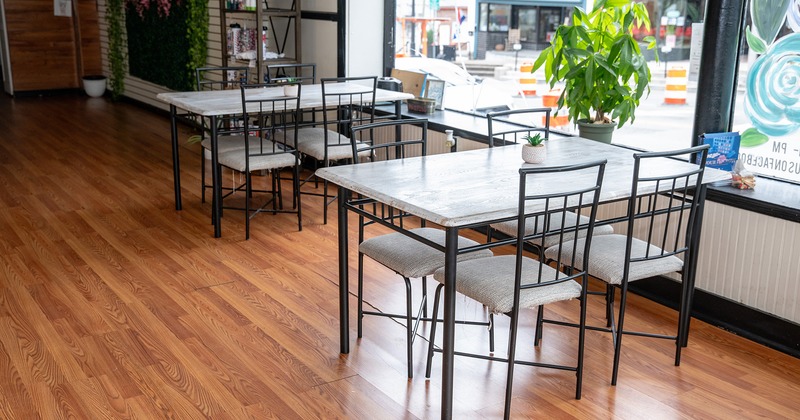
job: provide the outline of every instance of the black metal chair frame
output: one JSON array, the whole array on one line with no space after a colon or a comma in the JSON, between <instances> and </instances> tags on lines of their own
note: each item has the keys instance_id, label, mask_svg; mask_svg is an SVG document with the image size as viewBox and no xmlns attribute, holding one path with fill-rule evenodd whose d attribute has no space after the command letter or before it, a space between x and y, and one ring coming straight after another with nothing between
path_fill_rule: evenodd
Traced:
<instances>
[{"instance_id":1,"label":"black metal chair frame","mask_svg":"<svg viewBox=\"0 0 800 420\"><path fill-rule=\"evenodd\" d=\"M322 115L322 127L324 131L324 155L321 161L315 159L314 171L320 167L326 167L335 162L331 162L328 155L329 147L346 144L351 140L346 136L351 134L351 128L357 125L373 123L375 118L373 110L377 80L377 76L368 76L364 77L352 77L324 78L320 80L323 104L321 111ZM337 199L337 195L330 195L328 191L328 180L323 180L323 193L306 191L301 194L323 197L323 215L324 223L327 224L328 206ZM342 92L331 91L331 87L339 83L349 83L364 84L364 89ZM301 186L314 179L315 188L318 188L318 180L313 173L301 182ZM333 139L329 134L333 131L329 128L333 129L337 136ZM347 158L346 162L351 162L353 158ZM363 83L368 81L369 85Z\"/></svg>"},{"instance_id":2,"label":"black metal chair frame","mask_svg":"<svg viewBox=\"0 0 800 420\"><path fill-rule=\"evenodd\" d=\"M518 143L526 143L524 137L539 132L544 133L545 140L549 140L550 130L550 120L551 108L527 108L512 110L487 113L488 133L488 143L489 147L494 147L496 139L500 141L500 146ZM545 118L545 123L544 127L538 126L531 126L510 120L509 117L522 114L536 114L543 113Z\"/></svg>"},{"instance_id":3,"label":"black metal chair frame","mask_svg":"<svg viewBox=\"0 0 800 420\"><path fill-rule=\"evenodd\" d=\"M586 299L588 282L586 270L573 270L552 280L542 282L542 263L534 277L536 282L522 285L524 244L542 242L550 235L559 235L563 238L566 234L573 233L573 246L579 239L576 231L583 229L592 232L594 227L606 162L602 160L580 164L558 167L520 167L519 195L517 223L518 229L516 237L494 241L493 246L512 244L516 245L516 262L514 284L513 310L505 315L511 318L507 358L455 351L456 355L494 361L509 362L505 396L505 419L509 418L515 364L576 372L576 399L581 399L586 309ZM520 295L522 290L538 288L565 282L573 280L581 284L578 352L575 366L560 365L516 359L516 344L519 325ZM536 175L596 170L596 180L593 185L579 186L571 190L533 194L528 191L528 182L537 182ZM545 228L541 231L526 235L525 226L529 219L545 217L548 221L553 213L574 212L580 210L589 211L588 224L576 223L572 225L565 223L563 216L559 227L544 223ZM436 325L431 331L426 370L426 377L430 377L433 352L440 350L435 347ZM433 314L437 313L444 284L440 284L435 291ZM526 213L526 206L534 200L544 204L544 210ZM582 266L586 268L591 242L591 232L586 236L584 258ZM575 256L567 265L575 266ZM557 260L557 267L565 263Z\"/></svg>"},{"instance_id":4,"label":"black metal chair frame","mask_svg":"<svg viewBox=\"0 0 800 420\"><path fill-rule=\"evenodd\" d=\"M702 191L701 186L709 145L703 145L675 151L635 153L634 173L630 197L627 201L627 211L624 217L608 220L603 223L625 222L627 239L625 253L625 265L622 283L618 285L606 284L606 291L588 293L605 296L607 327L586 326L587 329L611 333L614 344L614 358L611 385L617 384L622 338L623 334L672 340L676 343L674 364L679 367L682 348L687 346L691 303L693 296L693 285L687 283L687 278L693 278L693 273L686 271L694 265L699 244L699 220L702 216L702 204L705 198L695 193ZM684 255L681 288L681 297L678 312L678 326L676 335L624 330L623 325L628 292L630 267L632 263L650 261L678 255ZM654 176L641 176L641 170L649 159L674 158L689 154L699 165L691 170ZM648 250L643 257L631 257L634 236L638 222L647 223L647 234L644 240ZM541 323L575 326L568 323L540 318L537 328L537 344L541 334ZM657 192L643 195L638 194L639 186L644 183L654 184ZM620 288L620 308L616 321L614 315L615 291ZM663 219L663 232L653 230L658 218ZM659 254L649 254L651 244L661 249ZM669 232L673 224L677 224L676 231Z\"/></svg>"},{"instance_id":5,"label":"black metal chair frame","mask_svg":"<svg viewBox=\"0 0 800 420\"><path fill-rule=\"evenodd\" d=\"M352 127L351 138L362 143L361 147L356 147L354 141L352 149L354 162L407 158L413 155L427 156L427 119L402 119L400 120L384 120L370 124ZM427 276L421 277L421 300L415 315L413 308L412 286L410 278L398 273L405 280L406 308L405 314L363 310L363 274L364 254L359 251L358 270L358 338L362 337L364 315L371 315L403 320L406 326L407 362L408 377L413 378L413 345L421 322L442 321L428 316ZM382 203L378 206L374 200L364 200L355 206L359 214L359 243L364 242L364 227L373 224L391 224L403 228L404 220L410 216ZM395 140L384 143L375 143L375 131L383 128L395 128ZM421 133L419 138L400 140L409 136L402 134L402 127L421 127ZM489 322L456 320L457 324L476 325L490 327L493 319L491 313ZM492 329L489 340L490 351L494 351L494 337ZM426 227L425 220L420 220L420 227Z\"/></svg>"},{"instance_id":6,"label":"black metal chair frame","mask_svg":"<svg viewBox=\"0 0 800 420\"><path fill-rule=\"evenodd\" d=\"M266 66L266 73L265 75L267 79L265 82L270 83L278 83L283 82L290 78L302 84L313 84L317 83L316 74L316 65L312 63L285 63L283 64L271 64Z\"/></svg>"},{"instance_id":7,"label":"black metal chair frame","mask_svg":"<svg viewBox=\"0 0 800 420\"><path fill-rule=\"evenodd\" d=\"M299 153L297 149L297 125L300 118L299 102L301 85L293 82L298 88L297 96L280 96L266 99L262 97L250 98L247 93L265 88L283 87L285 84L242 84L240 87L242 98L243 120L248 124L244 131L245 147L242 152L246 154L244 176L245 174L245 184L235 186L226 194L222 196L224 205L224 199L244 188L245 196L245 208L223 205L223 209L244 210L246 215L246 239L250 238L250 219L262 212L276 213L296 213L298 220L298 230L302 231L302 214L299 190L300 166ZM295 158L292 167L293 192L291 209L283 208L280 168L269 169L271 177L271 190L253 190L250 161L252 157L275 155L290 154ZM251 202L254 192L268 193L271 197L256 208L252 207ZM289 138L287 132L293 133L293 137Z\"/></svg>"},{"instance_id":8,"label":"black metal chair frame","mask_svg":"<svg viewBox=\"0 0 800 420\"><path fill-rule=\"evenodd\" d=\"M230 89L238 89L244 83L249 83L249 71L248 67L229 66L225 67L199 67L195 69L196 83L196 91ZM218 129L220 133L230 134L242 132L234 127L233 119L238 117L232 116L223 116L218 119ZM205 204L206 194L206 190L213 187L206 183L206 177L205 158L201 149L200 161L201 159L201 202ZM205 139L206 133L208 129L206 118L199 116L201 128L201 140ZM225 79L228 71L232 71L239 72L240 79L233 81ZM205 74L209 72L220 72L219 76L223 78L219 80L205 78Z\"/></svg>"}]
</instances>

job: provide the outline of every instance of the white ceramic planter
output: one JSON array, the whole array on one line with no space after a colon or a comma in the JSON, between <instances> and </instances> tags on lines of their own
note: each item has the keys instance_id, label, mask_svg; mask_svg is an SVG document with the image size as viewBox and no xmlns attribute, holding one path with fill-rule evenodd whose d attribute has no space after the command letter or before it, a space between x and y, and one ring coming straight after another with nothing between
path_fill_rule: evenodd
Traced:
<instances>
[{"instance_id":1,"label":"white ceramic planter","mask_svg":"<svg viewBox=\"0 0 800 420\"><path fill-rule=\"evenodd\" d=\"M298 96L299 89L299 85L288 85L283 87L284 92L284 96L294 97Z\"/></svg>"},{"instance_id":2,"label":"white ceramic planter","mask_svg":"<svg viewBox=\"0 0 800 420\"><path fill-rule=\"evenodd\" d=\"M522 159L527 163L542 163L546 158L547 150L545 145L541 144L537 146L531 146L525 143L522 148Z\"/></svg>"},{"instance_id":3,"label":"white ceramic planter","mask_svg":"<svg viewBox=\"0 0 800 420\"><path fill-rule=\"evenodd\" d=\"M107 79L105 76L84 76L82 79L84 89L87 95L91 97L101 97L104 93L106 89Z\"/></svg>"}]
</instances>

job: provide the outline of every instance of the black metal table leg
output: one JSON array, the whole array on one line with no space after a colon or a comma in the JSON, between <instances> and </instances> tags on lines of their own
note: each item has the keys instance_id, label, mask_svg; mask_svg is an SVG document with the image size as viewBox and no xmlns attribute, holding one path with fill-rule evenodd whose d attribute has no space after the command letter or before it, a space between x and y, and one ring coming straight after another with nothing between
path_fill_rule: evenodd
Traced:
<instances>
[{"instance_id":1,"label":"black metal table leg","mask_svg":"<svg viewBox=\"0 0 800 420\"><path fill-rule=\"evenodd\" d=\"M173 166L174 189L175 203L176 210L182 210L181 190L180 179L179 145L178 142L177 119L177 111L176 106L170 104L171 132Z\"/></svg>"},{"instance_id":2,"label":"black metal table leg","mask_svg":"<svg viewBox=\"0 0 800 420\"><path fill-rule=\"evenodd\" d=\"M340 321L340 353L346 354L349 353L349 301L348 236L348 221L346 204L351 200L351 192L345 188L340 186L338 189L338 227L339 249L339 307L340 311L339 315Z\"/></svg>"},{"instance_id":3,"label":"black metal table leg","mask_svg":"<svg viewBox=\"0 0 800 420\"><path fill-rule=\"evenodd\" d=\"M451 227L446 229L445 250L445 271L444 294L444 318L442 351L443 355L442 380L441 419L452 419L453 411L453 394L454 352L456 283L456 261L458 250L458 228Z\"/></svg>"},{"instance_id":4,"label":"black metal table leg","mask_svg":"<svg viewBox=\"0 0 800 420\"><path fill-rule=\"evenodd\" d=\"M217 238L221 237L221 187L221 170L218 164L218 137L217 116L212 115L210 118L211 132L211 154L213 194L212 195L212 219L214 226L214 237Z\"/></svg>"}]
</instances>

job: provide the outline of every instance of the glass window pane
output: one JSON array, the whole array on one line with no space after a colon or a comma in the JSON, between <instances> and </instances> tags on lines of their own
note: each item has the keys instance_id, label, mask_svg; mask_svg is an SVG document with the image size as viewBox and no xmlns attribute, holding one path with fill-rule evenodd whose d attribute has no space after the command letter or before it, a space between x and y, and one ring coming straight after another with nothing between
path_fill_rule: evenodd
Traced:
<instances>
[{"instance_id":1,"label":"glass window pane","mask_svg":"<svg viewBox=\"0 0 800 420\"><path fill-rule=\"evenodd\" d=\"M748 26L752 34L743 40L746 50L740 57L739 87L736 98L736 110L732 131L739 131L742 137L739 158L747 169L755 173L800 183L800 36L800 4L792 3L786 14L764 13L775 5L762 1L751 1L748 11Z\"/></svg>"},{"instance_id":2,"label":"glass window pane","mask_svg":"<svg viewBox=\"0 0 800 420\"><path fill-rule=\"evenodd\" d=\"M510 5L497 5L493 4L490 5L489 22L489 31L497 31L504 32L509 30L511 7Z\"/></svg>"}]
</instances>

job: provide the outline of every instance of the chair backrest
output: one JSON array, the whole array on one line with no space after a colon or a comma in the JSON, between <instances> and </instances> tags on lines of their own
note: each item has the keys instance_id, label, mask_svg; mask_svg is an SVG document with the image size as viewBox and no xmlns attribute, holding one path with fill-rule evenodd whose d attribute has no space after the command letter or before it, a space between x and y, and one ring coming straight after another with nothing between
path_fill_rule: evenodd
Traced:
<instances>
[{"instance_id":1,"label":"chair backrest","mask_svg":"<svg viewBox=\"0 0 800 420\"><path fill-rule=\"evenodd\" d=\"M370 161L400 159L415 156L425 156L427 152L427 137L428 119L398 119L396 120L386 120L369 124L364 124L352 127L351 134L352 143L353 159L355 163Z\"/></svg>"},{"instance_id":2,"label":"chair backrest","mask_svg":"<svg viewBox=\"0 0 800 420\"><path fill-rule=\"evenodd\" d=\"M203 91L233 89L238 89L241 84L250 82L249 75L249 69L246 67L227 66L229 67L200 67L195 69L196 81L196 91Z\"/></svg>"},{"instance_id":3,"label":"chair backrest","mask_svg":"<svg viewBox=\"0 0 800 420\"><path fill-rule=\"evenodd\" d=\"M427 131L428 123L427 119L397 119L395 120L385 120L368 124L353 126L351 132L353 160L356 164L375 161L401 159L414 156L427 156ZM361 210L369 212L380 218L383 222L403 226L404 221L410 215L383 204L377 205L370 201L371 206L365 205L360 206ZM363 241L364 235L364 227L376 221L366 221L362 215L359 219L359 242ZM425 227L425 220L420 220L420 225Z\"/></svg>"},{"instance_id":4,"label":"chair backrest","mask_svg":"<svg viewBox=\"0 0 800 420\"><path fill-rule=\"evenodd\" d=\"M285 81L290 78L302 84L313 84L317 83L316 74L316 65L309 63L289 63L285 64L271 64L266 66L265 82L269 83L273 83Z\"/></svg>"},{"instance_id":5,"label":"chair backrest","mask_svg":"<svg viewBox=\"0 0 800 420\"><path fill-rule=\"evenodd\" d=\"M627 219L626 274L631 262L654 260L674 255L684 254L697 245L697 219L703 198L695 194L700 191L709 145L704 145L686 149L662 152L634 153L634 170L631 197L628 202ZM668 170L659 163L670 158L678 158L687 154L700 156L698 165L687 163L685 168ZM647 243L644 253L632 253L632 243L634 237ZM656 193L641 193L655 188Z\"/></svg>"},{"instance_id":6,"label":"chair backrest","mask_svg":"<svg viewBox=\"0 0 800 420\"><path fill-rule=\"evenodd\" d=\"M251 170L249 159L254 157L287 153L292 153L297 157L297 139L299 115L299 102L301 86L299 83L292 83L298 87L297 95L291 96L285 96L283 87L287 84L241 84L241 91L243 110L243 116L248 125L244 131L245 143L248 157L247 170Z\"/></svg>"},{"instance_id":7,"label":"chair backrest","mask_svg":"<svg viewBox=\"0 0 800 420\"><path fill-rule=\"evenodd\" d=\"M547 141L550 133L550 108L530 108L526 109L522 109L487 113L488 129L488 141L489 147L494 147L496 142L501 146L517 143L525 143L528 135L532 136L537 133L541 133Z\"/></svg>"},{"instance_id":8,"label":"chair backrest","mask_svg":"<svg viewBox=\"0 0 800 420\"><path fill-rule=\"evenodd\" d=\"M327 147L350 143L351 128L356 125L367 124L374 122L374 116L373 107L375 103L377 76L368 77L355 77L325 78L321 79L321 88L323 104L322 114L325 131L325 144L326 152L325 161L327 161ZM330 130L334 130L338 135L332 136Z\"/></svg>"},{"instance_id":9,"label":"chair backrest","mask_svg":"<svg viewBox=\"0 0 800 420\"><path fill-rule=\"evenodd\" d=\"M581 164L557 167L523 167L519 169L520 176L516 244L517 253L516 300L519 294L523 248L528 243L544 247L545 239L551 236L559 236L559 242L571 249L582 246L583 252L562 253L560 249L554 260L558 266L576 267L566 275L559 273L556 279L543 278L543 269L540 265L537 273L523 273L528 278L534 278L538 281L531 281L529 286L521 286L522 289L581 278L587 274L589 253L606 163L606 159ZM533 232L526 230L526 226L536 226ZM582 219L577 217L578 212L588 216ZM567 178L571 181L567 184L563 180ZM518 308L518 300L513 304ZM577 263L579 255L582 261Z\"/></svg>"}]
</instances>

